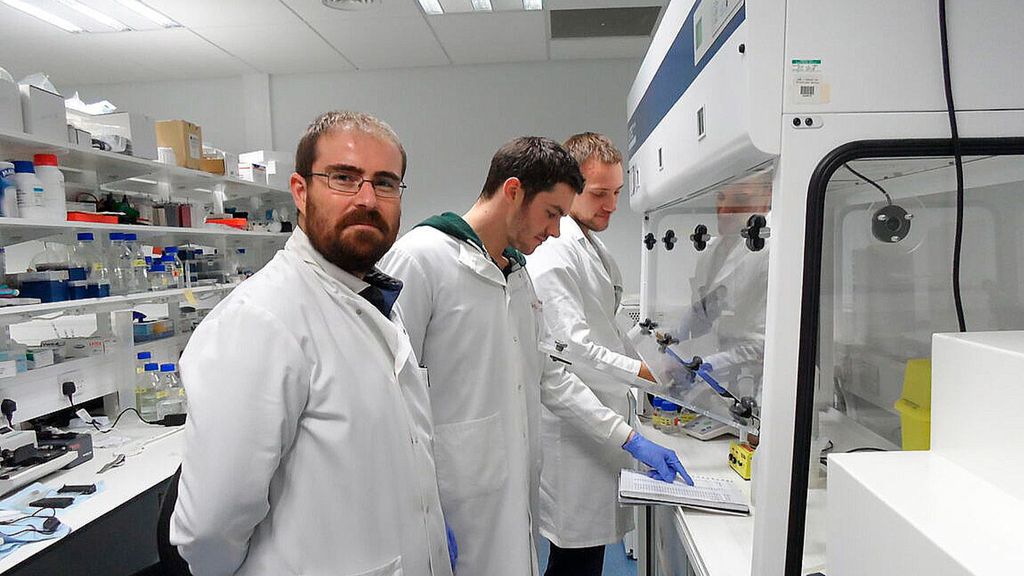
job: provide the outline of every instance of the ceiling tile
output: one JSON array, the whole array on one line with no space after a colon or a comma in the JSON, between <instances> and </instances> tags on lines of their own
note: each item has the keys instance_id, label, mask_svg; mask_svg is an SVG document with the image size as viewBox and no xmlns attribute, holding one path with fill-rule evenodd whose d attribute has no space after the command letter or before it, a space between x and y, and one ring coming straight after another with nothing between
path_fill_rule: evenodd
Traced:
<instances>
[{"instance_id":1,"label":"ceiling tile","mask_svg":"<svg viewBox=\"0 0 1024 576\"><path fill-rule=\"evenodd\" d=\"M56 39L62 37L73 37L77 35L64 31L54 26L25 13L0 3L0 23L2 23L3 32L0 36L0 48L10 44L14 40L32 40L38 37L42 39ZM8 60L8 54L4 51L0 51L0 62Z\"/></svg>"},{"instance_id":2,"label":"ceiling tile","mask_svg":"<svg viewBox=\"0 0 1024 576\"><path fill-rule=\"evenodd\" d=\"M660 6L664 7L668 4L668 0L543 0L543 7L547 10L570 9L609 8L639 7L642 6Z\"/></svg>"},{"instance_id":3,"label":"ceiling tile","mask_svg":"<svg viewBox=\"0 0 1024 576\"><path fill-rule=\"evenodd\" d=\"M328 17L319 20L312 24L331 44L341 52L359 69L368 69L447 65L449 61L428 25L422 16L407 17L391 17L383 19L365 19L353 20L341 17Z\"/></svg>"},{"instance_id":4,"label":"ceiling tile","mask_svg":"<svg viewBox=\"0 0 1024 576\"><path fill-rule=\"evenodd\" d=\"M310 24L316 26L320 20L377 20L406 17L423 16L422 12L416 0L380 0L380 4L369 9L348 11L329 8L324 5L321 0L281 0Z\"/></svg>"},{"instance_id":5,"label":"ceiling tile","mask_svg":"<svg viewBox=\"0 0 1024 576\"><path fill-rule=\"evenodd\" d=\"M294 23L271 25L252 25L244 27L216 28L197 28L195 32L260 71L266 73L299 73L354 70L353 66L323 39L307 26L296 19Z\"/></svg>"},{"instance_id":6,"label":"ceiling tile","mask_svg":"<svg viewBox=\"0 0 1024 576\"><path fill-rule=\"evenodd\" d=\"M428 17L429 21L442 45L454 64L547 60L546 12L504 12L491 13L458 14Z\"/></svg>"},{"instance_id":7,"label":"ceiling tile","mask_svg":"<svg viewBox=\"0 0 1024 576\"><path fill-rule=\"evenodd\" d=\"M605 59L628 58L642 58L645 54L651 39L647 37L609 37L605 38L579 38L550 40L550 54L552 60L577 59Z\"/></svg>"},{"instance_id":8,"label":"ceiling tile","mask_svg":"<svg viewBox=\"0 0 1024 576\"><path fill-rule=\"evenodd\" d=\"M92 35L82 36L89 46L80 53L93 54L92 50L116 51L126 55L150 68L162 71L169 77L203 77L230 76L256 72L253 68L224 52L185 28L177 28L154 31L140 31L118 34ZM114 66L116 61L102 63L108 66ZM129 72L126 81L133 79Z\"/></svg>"},{"instance_id":9,"label":"ceiling tile","mask_svg":"<svg viewBox=\"0 0 1024 576\"><path fill-rule=\"evenodd\" d=\"M298 22L298 18L279 0L146 0L146 4L159 11L183 25L190 28L200 28L282 24L293 22Z\"/></svg>"}]
</instances>

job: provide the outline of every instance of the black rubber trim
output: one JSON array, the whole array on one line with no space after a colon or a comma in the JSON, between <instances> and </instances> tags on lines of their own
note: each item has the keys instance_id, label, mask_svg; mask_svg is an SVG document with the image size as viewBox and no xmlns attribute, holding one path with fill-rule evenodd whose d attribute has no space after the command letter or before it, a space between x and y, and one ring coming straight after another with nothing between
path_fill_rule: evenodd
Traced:
<instances>
[{"instance_id":1,"label":"black rubber trim","mask_svg":"<svg viewBox=\"0 0 1024 576\"><path fill-rule=\"evenodd\" d=\"M851 142L834 149L819 162L810 179L807 197L800 335L792 469L785 572L785 576L801 576L802 569L812 416L820 305L820 285L825 199L828 184L835 171L848 161L869 158L953 156L953 145L951 139L899 139L895 140L868 140ZM960 139L960 151L965 156L988 155L1024 155L1024 137Z\"/></svg>"}]
</instances>

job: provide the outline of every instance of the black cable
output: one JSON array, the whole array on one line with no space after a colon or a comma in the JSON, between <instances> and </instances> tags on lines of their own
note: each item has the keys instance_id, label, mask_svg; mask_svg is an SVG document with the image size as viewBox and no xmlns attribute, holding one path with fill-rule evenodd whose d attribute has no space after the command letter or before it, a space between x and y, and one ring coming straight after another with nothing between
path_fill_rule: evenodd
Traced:
<instances>
[{"instance_id":1,"label":"black cable","mask_svg":"<svg viewBox=\"0 0 1024 576\"><path fill-rule=\"evenodd\" d=\"M889 206L893 204L890 194L878 184L872 180L855 170L847 163L842 164L846 169L859 178L879 190L884 196Z\"/></svg>"},{"instance_id":2,"label":"black cable","mask_svg":"<svg viewBox=\"0 0 1024 576\"><path fill-rule=\"evenodd\" d=\"M939 0L938 6L944 86L946 103L949 120L957 184L955 234L953 260L953 294L959 330L963 332L967 331L961 294L960 279L960 265L963 235L964 189L964 182L961 145L959 137L952 91L948 44L946 9L945 0Z\"/></svg>"},{"instance_id":3,"label":"black cable","mask_svg":"<svg viewBox=\"0 0 1024 576\"><path fill-rule=\"evenodd\" d=\"M150 425L165 425L158 422L153 422L146 420L136 408L132 407L127 407L120 412L115 418L113 422L106 429L102 429L95 421L91 422L92 426L101 433L110 433L124 414L130 411L135 412L140 420L144 423Z\"/></svg>"},{"instance_id":4,"label":"black cable","mask_svg":"<svg viewBox=\"0 0 1024 576\"><path fill-rule=\"evenodd\" d=\"M45 507L39 509L32 513L18 518L7 520L0 520L0 525L11 525L32 518L47 518L56 516L56 510L51 507ZM38 516L36 515L45 510L49 510L52 512L50 516Z\"/></svg>"}]
</instances>

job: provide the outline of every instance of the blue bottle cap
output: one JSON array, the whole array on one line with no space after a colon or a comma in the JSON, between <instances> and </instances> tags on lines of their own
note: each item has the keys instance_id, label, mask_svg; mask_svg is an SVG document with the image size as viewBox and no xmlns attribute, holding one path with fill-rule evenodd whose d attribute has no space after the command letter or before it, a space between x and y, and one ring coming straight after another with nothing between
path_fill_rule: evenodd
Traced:
<instances>
[{"instance_id":1,"label":"blue bottle cap","mask_svg":"<svg viewBox=\"0 0 1024 576\"><path fill-rule=\"evenodd\" d=\"M93 241L94 237L93 233L89 232L81 232L77 234L77 239L80 241Z\"/></svg>"},{"instance_id":2,"label":"blue bottle cap","mask_svg":"<svg viewBox=\"0 0 1024 576\"><path fill-rule=\"evenodd\" d=\"M136 241L137 239L137 234L133 233L127 233L123 234L124 239L128 241Z\"/></svg>"},{"instance_id":3,"label":"blue bottle cap","mask_svg":"<svg viewBox=\"0 0 1024 576\"><path fill-rule=\"evenodd\" d=\"M164 248L164 252L168 254L174 254L178 252L179 248L176 246L168 246Z\"/></svg>"},{"instance_id":4,"label":"blue bottle cap","mask_svg":"<svg viewBox=\"0 0 1024 576\"><path fill-rule=\"evenodd\" d=\"M18 161L13 161L15 173L35 173L34 166L33 162L29 161Z\"/></svg>"},{"instance_id":5,"label":"blue bottle cap","mask_svg":"<svg viewBox=\"0 0 1024 576\"><path fill-rule=\"evenodd\" d=\"M151 267L151 271L154 272L166 272L166 269L162 262L154 262Z\"/></svg>"},{"instance_id":6,"label":"blue bottle cap","mask_svg":"<svg viewBox=\"0 0 1024 576\"><path fill-rule=\"evenodd\" d=\"M137 359L141 360L146 359L150 359L152 356L151 352L147 351L145 351L137 353Z\"/></svg>"},{"instance_id":7,"label":"blue bottle cap","mask_svg":"<svg viewBox=\"0 0 1024 576\"><path fill-rule=\"evenodd\" d=\"M163 372L173 372L175 369L175 364L171 363L160 364L160 371Z\"/></svg>"},{"instance_id":8,"label":"blue bottle cap","mask_svg":"<svg viewBox=\"0 0 1024 576\"><path fill-rule=\"evenodd\" d=\"M170 253L166 253L161 256L161 261L164 262L174 262L175 260L175 256Z\"/></svg>"},{"instance_id":9,"label":"blue bottle cap","mask_svg":"<svg viewBox=\"0 0 1024 576\"><path fill-rule=\"evenodd\" d=\"M158 364L156 363L146 363L144 366L144 371L158 371Z\"/></svg>"},{"instance_id":10,"label":"blue bottle cap","mask_svg":"<svg viewBox=\"0 0 1024 576\"><path fill-rule=\"evenodd\" d=\"M113 232L109 234L109 239L112 241L119 240L123 240L125 235L122 233L117 232Z\"/></svg>"}]
</instances>

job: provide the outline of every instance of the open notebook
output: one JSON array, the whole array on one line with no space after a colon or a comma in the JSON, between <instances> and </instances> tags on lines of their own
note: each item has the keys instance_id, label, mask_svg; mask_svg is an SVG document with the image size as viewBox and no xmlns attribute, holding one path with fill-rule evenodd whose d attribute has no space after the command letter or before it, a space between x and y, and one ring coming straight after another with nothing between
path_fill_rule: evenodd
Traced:
<instances>
[{"instance_id":1,"label":"open notebook","mask_svg":"<svg viewBox=\"0 0 1024 576\"><path fill-rule=\"evenodd\" d=\"M679 505L707 510L738 514L746 514L750 511L747 499L738 487L731 480L693 475L694 486L687 485L680 478L671 484L650 478L642 472L622 468L619 481L619 502L623 504L645 505L652 504Z\"/></svg>"}]
</instances>

